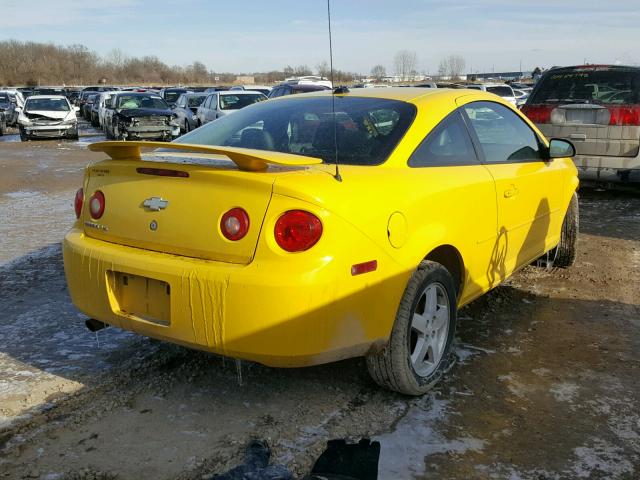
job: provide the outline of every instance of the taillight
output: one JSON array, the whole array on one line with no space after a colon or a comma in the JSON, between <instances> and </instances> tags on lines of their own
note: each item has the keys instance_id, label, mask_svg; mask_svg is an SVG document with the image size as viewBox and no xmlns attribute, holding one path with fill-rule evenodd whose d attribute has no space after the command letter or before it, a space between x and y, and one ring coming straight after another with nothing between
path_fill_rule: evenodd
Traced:
<instances>
[{"instance_id":1,"label":"taillight","mask_svg":"<svg viewBox=\"0 0 640 480\"><path fill-rule=\"evenodd\" d=\"M533 122L539 124L543 124L550 123L551 117L551 113L554 107L549 105L528 105L526 104L522 106L521 111Z\"/></svg>"},{"instance_id":2,"label":"taillight","mask_svg":"<svg viewBox=\"0 0 640 480\"><path fill-rule=\"evenodd\" d=\"M220 228L224 236L228 239L234 241L242 239L247 233L249 229L249 217L246 211L241 208L237 207L230 210L223 215L220 222Z\"/></svg>"},{"instance_id":3,"label":"taillight","mask_svg":"<svg viewBox=\"0 0 640 480\"><path fill-rule=\"evenodd\" d=\"M78 189L75 195L74 203L74 207L76 216L76 218L79 218L81 214L84 200L84 195L83 188L79 188L81 189Z\"/></svg>"},{"instance_id":4,"label":"taillight","mask_svg":"<svg viewBox=\"0 0 640 480\"><path fill-rule=\"evenodd\" d=\"M292 210L284 213L277 221L274 230L275 239L278 245L284 250L290 252L298 252L307 250L316 244L321 237L323 229L321 221L314 214L300 210Z\"/></svg>"},{"instance_id":5,"label":"taillight","mask_svg":"<svg viewBox=\"0 0 640 480\"><path fill-rule=\"evenodd\" d=\"M105 197L103 193L98 190L90 197L89 202L89 206L90 214L93 219L97 219L101 218L104 212L105 208Z\"/></svg>"},{"instance_id":6,"label":"taillight","mask_svg":"<svg viewBox=\"0 0 640 480\"><path fill-rule=\"evenodd\" d=\"M609 125L616 126L640 126L640 105L625 105L623 106L608 107L610 115Z\"/></svg>"}]
</instances>

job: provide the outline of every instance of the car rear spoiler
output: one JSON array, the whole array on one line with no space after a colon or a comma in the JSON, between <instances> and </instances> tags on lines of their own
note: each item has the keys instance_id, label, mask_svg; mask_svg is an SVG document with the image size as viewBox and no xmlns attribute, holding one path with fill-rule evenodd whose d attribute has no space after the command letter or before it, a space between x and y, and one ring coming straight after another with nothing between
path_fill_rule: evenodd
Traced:
<instances>
[{"instance_id":1,"label":"car rear spoiler","mask_svg":"<svg viewBox=\"0 0 640 480\"><path fill-rule=\"evenodd\" d=\"M296 166L313 165L322 163L322 159L318 158L279 152L235 147L172 143L145 141L106 141L89 144L89 150L96 152L105 152L112 160L141 160L141 149L164 149L209 154L224 155L234 162L240 170L254 172L267 170L269 165L290 166Z\"/></svg>"}]
</instances>

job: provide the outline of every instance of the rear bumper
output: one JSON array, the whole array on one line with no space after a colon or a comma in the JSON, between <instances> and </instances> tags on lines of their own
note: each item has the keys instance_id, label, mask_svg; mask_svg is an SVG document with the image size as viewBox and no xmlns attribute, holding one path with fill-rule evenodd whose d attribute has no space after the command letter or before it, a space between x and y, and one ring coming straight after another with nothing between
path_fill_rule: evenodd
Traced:
<instances>
[{"instance_id":1,"label":"rear bumper","mask_svg":"<svg viewBox=\"0 0 640 480\"><path fill-rule=\"evenodd\" d=\"M592 181L613 182L640 182L640 157L615 157L576 155L574 160L580 179Z\"/></svg>"},{"instance_id":2,"label":"rear bumper","mask_svg":"<svg viewBox=\"0 0 640 480\"><path fill-rule=\"evenodd\" d=\"M75 305L88 316L112 325L147 336L232 357L256 361L270 366L295 367L325 363L364 354L374 345L384 344L389 333L409 272L394 275L381 271L355 277L350 276L349 268L337 268L334 259L321 259L311 271L295 274L267 262L253 262L248 265L237 265L160 253L106 242L87 237L81 230L74 229L67 234L63 244L64 266L71 297ZM169 321L161 322L121 311L119 298L112 288L114 273L150 278L170 286Z\"/></svg>"}]
</instances>

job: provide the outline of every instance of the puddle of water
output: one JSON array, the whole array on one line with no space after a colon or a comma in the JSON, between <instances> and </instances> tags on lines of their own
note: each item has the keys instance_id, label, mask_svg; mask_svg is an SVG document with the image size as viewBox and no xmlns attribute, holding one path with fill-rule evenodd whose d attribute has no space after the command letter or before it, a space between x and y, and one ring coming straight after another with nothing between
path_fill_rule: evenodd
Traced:
<instances>
[{"instance_id":1,"label":"puddle of water","mask_svg":"<svg viewBox=\"0 0 640 480\"><path fill-rule=\"evenodd\" d=\"M0 142L10 143L11 142L20 142L20 136L16 134L6 134L2 136L0 136Z\"/></svg>"},{"instance_id":2,"label":"puddle of water","mask_svg":"<svg viewBox=\"0 0 640 480\"><path fill-rule=\"evenodd\" d=\"M437 399L432 395L426 395L411 403L405 416L398 422L394 431L380 435L373 439L379 441L381 445L381 453L379 463L379 480L422 478L426 473L426 465L427 457L433 454L451 452L462 453L468 450L482 450L485 444L482 440L470 437L463 437L456 439L447 439L439 430L440 426L446 427L448 401Z\"/></svg>"}]
</instances>

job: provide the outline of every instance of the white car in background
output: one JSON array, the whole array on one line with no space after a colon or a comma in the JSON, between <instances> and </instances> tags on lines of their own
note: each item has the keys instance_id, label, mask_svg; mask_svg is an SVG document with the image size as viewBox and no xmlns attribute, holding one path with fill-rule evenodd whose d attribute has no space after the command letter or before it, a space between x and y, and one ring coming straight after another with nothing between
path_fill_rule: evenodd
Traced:
<instances>
[{"instance_id":1,"label":"white car in background","mask_svg":"<svg viewBox=\"0 0 640 480\"><path fill-rule=\"evenodd\" d=\"M20 112L18 119L21 140L26 141L35 138L61 138L78 139L78 129L76 113L76 108L73 107L65 96L57 95L49 96L29 96L25 102L24 107Z\"/></svg>"},{"instance_id":2,"label":"white car in background","mask_svg":"<svg viewBox=\"0 0 640 480\"><path fill-rule=\"evenodd\" d=\"M105 125L104 122L106 110L107 111L108 101L116 94L120 92L115 90L113 91L108 91L102 92L99 96L97 101L98 103L98 120L100 128L105 129Z\"/></svg>"},{"instance_id":3,"label":"white car in background","mask_svg":"<svg viewBox=\"0 0 640 480\"><path fill-rule=\"evenodd\" d=\"M526 101L530 94L530 91L526 91L518 89L513 89L514 94L516 99L516 104L519 108L520 107L526 103Z\"/></svg>"},{"instance_id":4,"label":"white car in background","mask_svg":"<svg viewBox=\"0 0 640 480\"><path fill-rule=\"evenodd\" d=\"M259 92L249 90L245 91L239 90L219 91L211 93L208 96L200 105L197 110L196 116L196 120L198 127L215 120L221 117L235 112L242 108L255 103L267 100L266 96Z\"/></svg>"},{"instance_id":5,"label":"white car in background","mask_svg":"<svg viewBox=\"0 0 640 480\"><path fill-rule=\"evenodd\" d=\"M500 84L488 83L486 84L468 84L464 88L481 90L490 93L492 93L501 97L506 101L517 107L517 102L516 97L513 90L510 85L504 84Z\"/></svg>"}]
</instances>

